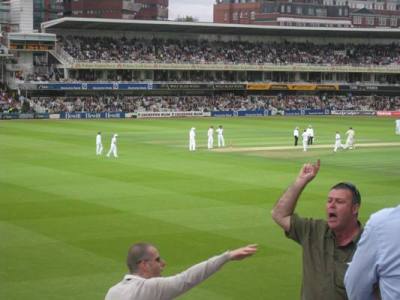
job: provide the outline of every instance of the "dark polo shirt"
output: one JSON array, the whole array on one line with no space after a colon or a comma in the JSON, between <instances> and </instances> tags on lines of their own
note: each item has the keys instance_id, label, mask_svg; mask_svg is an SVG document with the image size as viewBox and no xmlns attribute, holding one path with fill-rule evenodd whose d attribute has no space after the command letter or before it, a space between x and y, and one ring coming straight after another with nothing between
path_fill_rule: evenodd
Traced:
<instances>
[{"instance_id":1,"label":"dark polo shirt","mask_svg":"<svg viewBox=\"0 0 400 300\"><path fill-rule=\"evenodd\" d=\"M288 238L292 239L301 245L303 249L303 275L301 299L306 300L332 300L347 299L344 283L344 279L345 273L355 251L357 243L361 235L361 231L347 246L336 246L335 235L329 228L326 221L302 218L295 214L291 217L290 231L285 233Z\"/></svg>"}]
</instances>

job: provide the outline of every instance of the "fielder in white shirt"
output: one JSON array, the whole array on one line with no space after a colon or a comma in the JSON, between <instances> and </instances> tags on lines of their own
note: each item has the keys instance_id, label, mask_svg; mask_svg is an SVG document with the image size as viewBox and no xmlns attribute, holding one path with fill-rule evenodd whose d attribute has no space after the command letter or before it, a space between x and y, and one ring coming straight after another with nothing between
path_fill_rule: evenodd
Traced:
<instances>
[{"instance_id":1,"label":"fielder in white shirt","mask_svg":"<svg viewBox=\"0 0 400 300\"><path fill-rule=\"evenodd\" d=\"M212 149L213 147L213 143L214 139L213 136L214 134L214 130L213 126L210 126L207 133L208 139L208 149Z\"/></svg>"},{"instance_id":2,"label":"fielder in white shirt","mask_svg":"<svg viewBox=\"0 0 400 300\"><path fill-rule=\"evenodd\" d=\"M343 148L346 149L351 149L355 148L354 144L355 132L352 128L351 126L348 131L346 133L347 137L346 142Z\"/></svg>"},{"instance_id":3,"label":"fielder in white shirt","mask_svg":"<svg viewBox=\"0 0 400 300\"><path fill-rule=\"evenodd\" d=\"M225 145L225 143L223 133L223 129L222 125L218 125L220 126L216 129L218 141L218 147L224 147Z\"/></svg>"},{"instance_id":4,"label":"fielder in white shirt","mask_svg":"<svg viewBox=\"0 0 400 300\"><path fill-rule=\"evenodd\" d=\"M96 155L101 155L103 150L102 139L101 132L98 132L96 138Z\"/></svg>"},{"instance_id":5,"label":"fielder in white shirt","mask_svg":"<svg viewBox=\"0 0 400 300\"><path fill-rule=\"evenodd\" d=\"M110 156L112 153L115 158L118 158L117 149L117 140L118 134L114 134L111 140L111 144L109 152L107 153L107 157L111 157Z\"/></svg>"},{"instance_id":6,"label":"fielder in white shirt","mask_svg":"<svg viewBox=\"0 0 400 300\"><path fill-rule=\"evenodd\" d=\"M303 151L306 152L308 147L308 136L309 138L307 130L304 130L302 134L302 135Z\"/></svg>"},{"instance_id":7,"label":"fielder in white shirt","mask_svg":"<svg viewBox=\"0 0 400 300\"><path fill-rule=\"evenodd\" d=\"M195 129L193 126L190 130L189 135L189 151L195 151L196 149L196 143L195 138L196 136Z\"/></svg>"},{"instance_id":8,"label":"fielder in white shirt","mask_svg":"<svg viewBox=\"0 0 400 300\"><path fill-rule=\"evenodd\" d=\"M336 131L335 139L334 152L338 152L336 151L340 148L343 148L343 146L341 142L341 137L338 131Z\"/></svg>"}]
</instances>

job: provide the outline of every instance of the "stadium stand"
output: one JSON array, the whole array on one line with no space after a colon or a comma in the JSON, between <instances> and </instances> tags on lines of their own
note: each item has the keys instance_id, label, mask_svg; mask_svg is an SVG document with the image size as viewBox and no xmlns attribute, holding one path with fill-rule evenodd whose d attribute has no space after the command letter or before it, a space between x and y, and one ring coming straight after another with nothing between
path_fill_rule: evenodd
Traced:
<instances>
[{"instance_id":1,"label":"stadium stand","mask_svg":"<svg viewBox=\"0 0 400 300\"><path fill-rule=\"evenodd\" d=\"M254 110L265 109L277 112L284 110L324 109L339 110L362 110L366 111L377 110L395 110L400 108L400 97L370 96L359 96L349 97L341 96L325 97L321 98L317 96L238 96L231 94L226 94L213 97L201 96L121 96L110 96L68 97L35 97L29 100L32 110L39 113L44 112L54 113L67 112L119 112L150 111L154 112L163 111L205 111Z\"/></svg>"},{"instance_id":2,"label":"stadium stand","mask_svg":"<svg viewBox=\"0 0 400 300\"><path fill-rule=\"evenodd\" d=\"M11 96L4 90L0 90L0 113L3 112L9 112L7 113L16 112L21 112L22 110L22 106L21 102L15 99Z\"/></svg>"},{"instance_id":3,"label":"stadium stand","mask_svg":"<svg viewBox=\"0 0 400 300\"><path fill-rule=\"evenodd\" d=\"M89 62L142 62L165 63L186 63L205 64L209 63L226 64L280 64L349 65L355 66L366 65L400 65L400 44L394 43L383 45L330 43L326 44L318 44L307 42L291 42L287 41L279 42L231 42L198 40L146 39L128 39L124 37L119 39L108 37L95 37L68 36L60 38L60 43L66 52L78 61Z\"/></svg>"},{"instance_id":4,"label":"stadium stand","mask_svg":"<svg viewBox=\"0 0 400 300\"><path fill-rule=\"evenodd\" d=\"M268 111L268 115L281 113L291 109L293 114L303 114L305 110L313 110L312 114L328 114L332 111L390 111L399 109L400 79L400 30L365 30L308 28L304 29L283 28L276 29L259 26L244 26L195 24L180 24L173 22L144 22L134 21L71 19L66 18L42 24L48 39L54 39L55 44L33 45L32 58L33 67L21 61L9 67L8 82L16 100L1 101L1 110L30 111L38 113L103 112L157 112L186 111L207 112L240 111ZM20 53L29 62L29 48Z\"/></svg>"}]
</instances>

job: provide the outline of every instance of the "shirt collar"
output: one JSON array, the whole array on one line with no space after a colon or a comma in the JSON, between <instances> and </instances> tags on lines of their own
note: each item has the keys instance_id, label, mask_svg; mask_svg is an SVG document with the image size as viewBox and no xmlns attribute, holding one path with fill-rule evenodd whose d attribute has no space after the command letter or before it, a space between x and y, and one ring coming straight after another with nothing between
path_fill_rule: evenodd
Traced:
<instances>
[{"instance_id":1,"label":"shirt collar","mask_svg":"<svg viewBox=\"0 0 400 300\"><path fill-rule=\"evenodd\" d=\"M123 279L123 280L127 281L125 280L130 280L136 278L141 278L140 276L131 274L126 274Z\"/></svg>"},{"instance_id":2,"label":"shirt collar","mask_svg":"<svg viewBox=\"0 0 400 300\"><path fill-rule=\"evenodd\" d=\"M358 224L360 229L359 233L355 235L352 239L350 243L343 247L346 247L350 244L357 244L360 238L363 231L363 227L361 223L358 220L357 222ZM333 231L330 229L328 225L327 224L327 229L325 234L325 238L330 238L335 239L335 235Z\"/></svg>"}]
</instances>

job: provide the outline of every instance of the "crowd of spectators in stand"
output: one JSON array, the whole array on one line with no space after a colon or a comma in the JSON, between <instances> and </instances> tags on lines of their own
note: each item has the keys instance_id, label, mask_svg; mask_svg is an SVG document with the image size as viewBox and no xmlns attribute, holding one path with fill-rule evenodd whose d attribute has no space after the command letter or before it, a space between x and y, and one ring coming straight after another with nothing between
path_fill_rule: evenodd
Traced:
<instances>
[{"instance_id":1,"label":"crowd of spectators in stand","mask_svg":"<svg viewBox=\"0 0 400 300\"><path fill-rule=\"evenodd\" d=\"M283 110L294 109L320 109L343 110L400 110L400 97L378 96L294 96L290 95L266 96L241 96L225 94L227 95L205 96L112 96L65 97L51 98L47 97L33 98L30 99L30 105L33 110L40 113L47 112L51 113L68 112L133 112L148 111L152 112L173 111L201 111L205 112L212 111L249 110L265 109L278 113Z\"/></svg>"},{"instance_id":2,"label":"crowd of spectators in stand","mask_svg":"<svg viewBox=\"0 0 400 300\"><path fill-rule=\"evenodd\" d=\"M0 90L0 113L6 112L8 113L17 112L21 112L23 107L22 108L23 100L22 102L16 99L10 95L5 91L1 89Z\"/></svg>"},{"instance_id":3,"label":"crowd of spectators in stand","mask_svg":"<svg viewBox=\"0 0 400 300\"><path fill-rule=\"evenodd\" d=\"M224 41L194 40L150 39L101 37L68 36L64 38L60 37L60 41L65 51L75 59L81 61L110 62L140 62L163 63L190 63L203 64L207 63L222 64L289 64L346 65L381 65L400 64L400 44L375 45L365 44L343 44L339 43L317 44L309 42L268 42Z\"/></svg>"}]
</instances>

